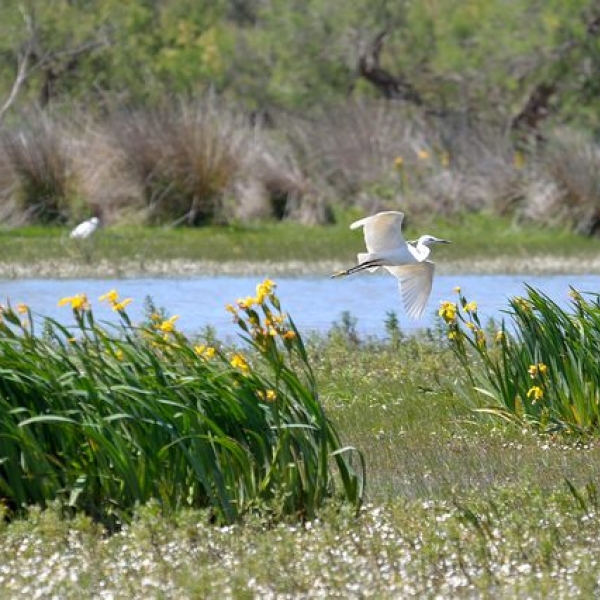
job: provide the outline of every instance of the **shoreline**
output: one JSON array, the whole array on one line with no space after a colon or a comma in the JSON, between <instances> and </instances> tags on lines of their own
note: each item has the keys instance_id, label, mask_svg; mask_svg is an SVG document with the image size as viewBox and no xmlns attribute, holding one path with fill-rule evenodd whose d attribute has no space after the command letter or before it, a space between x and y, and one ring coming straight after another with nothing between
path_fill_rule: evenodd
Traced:
<instances>
[{"instance_id":1,"label":"shoreline","mask_svg":"<svg viewBox=\"0 0 600 600\"><path fill-rule=\"evenodd\" d=\"M267 276L272 277L327 276L338 270L350 267L351 263L334 260L313 262L293 261L201 261L186 259L165 260L124 260L116 264L104 260L89 263L66 260L39 261L34 264L0 262L0 280L29 279L87 279L174 278L213 276ZM600 274L600 257L578 256L534 256L526 258L504 257L474 260L436 261L436 272L441 275L464 274L492 275L497 274L546 275L585 274Z\"/></svg>"}]
</instances>

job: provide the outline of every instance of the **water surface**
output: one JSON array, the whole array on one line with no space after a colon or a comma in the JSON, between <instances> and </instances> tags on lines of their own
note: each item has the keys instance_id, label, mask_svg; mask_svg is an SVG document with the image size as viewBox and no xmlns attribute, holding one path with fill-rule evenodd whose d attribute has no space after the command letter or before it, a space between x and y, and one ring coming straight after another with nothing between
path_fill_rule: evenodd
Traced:
<instances>
[{"instance_id":1,"label":"water surface","mask_svg":"<svg viewBox=\"0 0 600 600\"><path fill-rule=\"evenodd\" d=\"M348 311L357 321L357 331L363 335L385 336L385 318L390 311L396 312L402 329L409 331L434 326L440 301L457 299L453 287L460 286L469 300L477 300L481 317L501 319L509 297L525 294L525 283L544 292L561 305L568 304L569 285L583 292L600 292L600 275L569 275L535 276L501 275L456 275L436 277L432 293L422 320L412 321L405 316L395 280L387 274L364 275L334 280L325 276L277 278L277 290L284 310L290 314L302 331L328 331L334 322L339 322L343 312ZM67 322L72 319L69 307L57 308L58 299L80 293L87 293L98 319L116 321L116 315L106 305L99 302L98 297L115 287L122 297L133 297L134 301L127 310L134 321L142 319L144 298L150 295L158 307L164 307L170 315L179 314L178 327L188 333L196 333L208 326L214 327L221 338L238 333L224 307L238 298L254 294L255 287L260 278L252 277L209 276L177 279L127 279L107 280L87 279L77 280L51 279L29 280L0 280L0 304L10 299L11 303L25 302L36 312Z\"/></svg>"}]
</instances>

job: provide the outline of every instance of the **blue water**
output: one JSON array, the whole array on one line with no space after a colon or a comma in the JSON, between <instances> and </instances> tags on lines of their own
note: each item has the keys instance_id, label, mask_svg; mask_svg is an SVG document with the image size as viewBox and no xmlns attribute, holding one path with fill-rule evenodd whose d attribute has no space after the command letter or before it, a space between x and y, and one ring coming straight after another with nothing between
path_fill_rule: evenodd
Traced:
<instances>
[{"instance_id":1,"label":"blue water","mask_svg":"<svg viewBox=\"0 0 600 600\"><path fill-rule=\"evenodd\" d=\"M452 275L436 277L433 290L423 317L420 321L412 321L405 316L395 280L388 275L364 275L334 280L327 277L277 278L277 291L284 310L293 317L301 331L328 331L334 322L339 322L343 312L348 311L357 321L357 331L362 335L385 336L384 320L390 311L396 311L402 329L408 332L434 325L440 301L457 299L453 288L459 285L468 299L478 301L480 317L501 319L509 297L525 294L525 283L544 292L562 306L569 302L569 285L582 292L600 292L600 276L569 276L565 275L547 276ZM27 303L34 312L56 318L65 324L73 320L69 307L57 308L57 301L63 297L85 292L92 303L97 320L116 321L116 315L97 298L112 288L117 289L121 297L131 297L135 300L127 309L134 322L143 318L143 299L150 294L158 307L164 307L170 315L179 314L178 327L186 333L197 333L207 326L214 327L220 337L228 337L238 332L224 308L226 303L234 303L237 298L253 295L258 278L251 277L210 277L183 279L55 280L0 280L0 304L9 299L13 305L19 302Z\"/></svg>"}]
</instances>

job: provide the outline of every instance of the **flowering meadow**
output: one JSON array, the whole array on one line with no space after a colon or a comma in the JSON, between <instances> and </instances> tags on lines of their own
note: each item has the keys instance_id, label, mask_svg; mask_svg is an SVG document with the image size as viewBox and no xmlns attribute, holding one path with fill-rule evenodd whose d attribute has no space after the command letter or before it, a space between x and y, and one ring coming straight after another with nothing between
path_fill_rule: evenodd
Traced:
<instances>
[{"instance_id":1,"label":"flowering meadow","mask_svg":"<svg viewBox=\"0 0 600 600\"><path fill-rule=\"evenodd\" d=\"M567 315L582 337L570 340L581 364L576 374L568 360L546 346L553 318L562 337L573 333L553 306L532 291L512 304L504 327L480 323L477 304L462 296L440 307L444 328L407 336L390 314L386 322L387 338L363 338L349 314L324 335L303 338L281 309L271 282L262 282L253 294L227 307L243 338L237 345L223 345L209 335L189 340L178 330L178 318L150 306L142 323L129 324L130 301L111 289L101 299L115 310L116 326L94 321L98 299L77 295L60 300L66 315L57 323L32 315L25 304L2 308L0 390L3 414L0 436L2 494L6 519L0 519L0 597L224 598L251 597L355 598L442 597L595 597L600 579L600 445L589 435L560 419L555 397L570 384L573 402L593 388L594 303L574 292ZM363 492L362 457L368 466L368 488ZM534 412L545 408L551 413L546 422ZM503 401L515 400L515 413Z\"/></svg>"},{"instance_id":2,"label":"flowering meadow","mask_svg":"<svg viewBox=\"0 0 600 600\"><path fill-rule=\"evenodd\" d=\"M362 502L364 471L359 451L342 447L338 434L323 410L303 341L291 318L282 311L271 280L258 284L256 294L227 307L240 329L243 345L231 348L190 339L177 329L177 317L150 311L142 324L132 324L126 309L133 299L120 297L116 290L109 291L98 300L110 304L118 319L117 325L96 322L91 300L83 293L59 300L71 325L46 318L38 319L25 304L3 306L0 313L0 402L3 418L0 423L0 495L10 513L34 504L44 506L55 499L106 522L126 522L135 506L154 500L167 512L186 507L210 509L217 522L232 522L251 510L261 510L275 518L287 515L309 519L328 499L347 501L357 510Z\"/></svg>"}]
</instances>

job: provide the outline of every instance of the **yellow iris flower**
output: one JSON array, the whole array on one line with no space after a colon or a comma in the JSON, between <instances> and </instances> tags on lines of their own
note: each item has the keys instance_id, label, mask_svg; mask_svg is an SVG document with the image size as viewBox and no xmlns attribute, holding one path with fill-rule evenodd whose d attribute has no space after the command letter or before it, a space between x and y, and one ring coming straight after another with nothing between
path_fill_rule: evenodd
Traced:
<instances>
[{"instance_id":1,"label":"yellow iris flower","mask_svg":"<svg viewBox=\"0 0 600 600\"><path fill-rule=\"evenodd\" d=\"M546 375L548 368L544 363L539 363L537 364L532 364L528 369L529 374L532 379L536 378L539 374L543 376Z\"/></svg>"},{"instance_id":2,"label":"yellow iris flower","mask_svg":"<svg viewBox=\"0 0 600 600\"><path fill-rule=\"evenodd\" d=\"M544 393L541 387L537 386L532 386L527 393L527 397L532 399L533 404L543 398L544 394Z\"/></svg>"},{"instance_id":3,"label":"yellow iris flower","mask_svg":"<svg viewBox=\"0 0 600 600\"><path fill-rule=\"evenodd\" d=\"M464 310L468 313L473 313L477 312L477 308L478 308L477 304L475 301L471 301L464 306Z\"/></svg>"},{"instance_id":4,"label":"yellow iris flower","mask_svg":"<svg viewBox=\"0 0 600 600\"><path fill-rule=\"evenodd\" d=\"M89 310L90 306L89 302L85 294L78 294L71 297L65 297L58 301L58 306L61 307L70 304L72 309L75 311L80 311Z\"/></svg>"},{"instance_id":5,"label":"yellow iris flower","mask_svg":"<svg viewBox=\"0 0 600 600\"><path fill-rule=\"evenodd\" d=\"M250 368L244 356L240 354L235 354L231 359L230 363L233 367L238 369L245 373L249 372Z\"/></svg>"},{"instance_id":6,"label":"yellow iris flower","mask_svg":"<svg viewBox=\"0 0 600 600\"><path fill-rule=\"evenodd\" d=\"M157 325L157 329L164 333L172 333L175 329L175 320L179 319L179 315L175 315Z\"/></svg>"},{"instance_id":7,"label":"yellow iris flower","mask_svg":"<svg viewBox=\"0 0 600 600\"><path fill-rule=\"evenodd\" d=\"M119 296L118 292L114 289L113 289L99 297L100 302L101 301L108 301L113 305L118 302Z\"/></svg>"},{"instance_id":8,"label":"yellow iris flower","mask_svg":"<svg viewBox=\"0 0 600 600\"><path fill-rule=\"evenodd\" d=\"M263 282L258 284L256 288L256 299L255 299L258 304L263 304L266 298L271 295L276 284L271 280L267 278Z\"/></svg>"},{"instance_id":9,"label":"yellow iris flower","mask_svg":"<svg viewBox=\"0 0 600 600\"><path fill-rule=\"evenodd\" d=\"M217 351L214 347L203 345L197 345L193 347L197 355L207 360L213 359Z\"/></svg>"},{"instance_id":10,"label":"yellow iris flower","mask_svg":"<svg viewBox=\"0 0 600 600\"><path fill-rule=\"evenodd\" d=\"M124 311L127 306L132 302L132 298L126 298L122 300L123 301L113 303L112 305L112 309L119 312Z\"/></svg>"},{"instance_id":11,"label":"yellow iris flower","mask_svg":"<svg viewBox=\"0 0 600 600\"><path fill-rule=\"evenodd\" d=\"M260 399L269 402L273 402L277 399L277 395L276 391L272 389L269 389L265 392L261 390L257 391L257 395L258 395Z\"/></svg>"},{"instance_id":12,"label":"yellow iris flower","mask_svg":"<svg viewBox=\"0 0 600 600\"><path fill-rule=\"evenodd\" d=\"M457 307L455 303L447 301L441 303L440 308L438 312L439 316L447 323L451 323L456 321Z\"/></svg>"}]
</instances>

